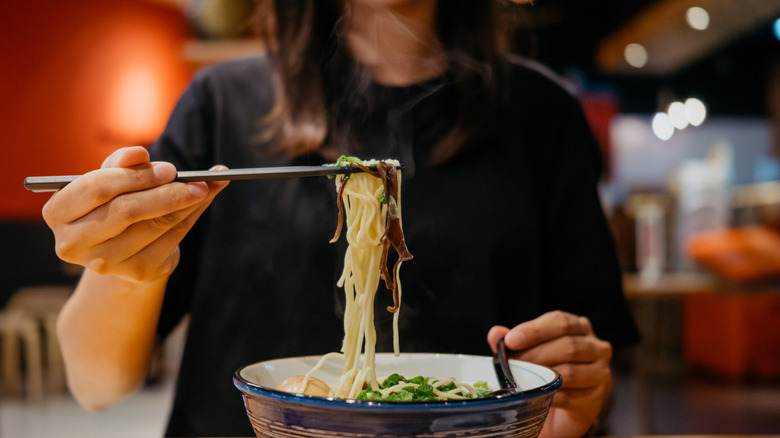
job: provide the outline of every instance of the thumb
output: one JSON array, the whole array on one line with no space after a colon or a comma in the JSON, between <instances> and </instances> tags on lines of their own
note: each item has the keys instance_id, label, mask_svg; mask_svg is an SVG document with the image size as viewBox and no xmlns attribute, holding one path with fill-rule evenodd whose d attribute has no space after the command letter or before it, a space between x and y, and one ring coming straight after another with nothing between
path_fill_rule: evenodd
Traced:
<instances>
[{"instance_id":1,"label":"thumb","mask_svg":"<svg viewBox=\"0 0 780 438\"><path fill-rule=\"evenodd\" d=\"M497 342L504 336L509 332L509 328L502 326L496 326L492 327L489 331L487 337L487 341L490 346L491 350L495 352Z\"/></svg>"},{"instance_id":2,"label":"thumb","mask_svg":"<svg viewBox=\"0 0 780 438\"><path fill-rule=\"evenodd\" d=\"M126 168L138 165L151 163L148 151L143 146L132 146L118 149L109 156L104 161L101 167L106 168L119 167Z\"/></svg>"}]
</instances>

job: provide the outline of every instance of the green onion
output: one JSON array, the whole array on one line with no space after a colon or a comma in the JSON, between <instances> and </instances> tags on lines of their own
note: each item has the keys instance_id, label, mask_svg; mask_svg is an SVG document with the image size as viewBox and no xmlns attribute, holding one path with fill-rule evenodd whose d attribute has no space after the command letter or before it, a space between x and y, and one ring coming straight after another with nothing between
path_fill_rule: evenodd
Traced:
<instances>
[{"instance_id":1,"label":"green onion","mask_svg":"<svg viewBox=\"0 0 780 438\"><path fill-rule=\"evenodd\" d=\"M450 381L450 382L444 385L440 385L436 388L440 391L444 392L453 390L457 388L457 386L454 381Z\"/></svg>"},{"instance_id":2,"label":"green onion","mask_svg":"<svg viewBox=\"0 0 780 438\"><path fill-rule=\"evenodd\" d=\"M458 387L457 382L451 381L439 385L435 388L429 383L431 379L423 376L418 376L408 379L401 375L395 373L386 377L379 385L380 390L394 387L398 387L385 397L383 397L381 392L370 387L360 392L357 398L358 400L379 401L420 402L439 400L439 396L436 395L435 391L446 392L455 391ZM484 397L492 392L488 387L486 381L479 381L473 385L476 391L476 398L480 398ZM453 394L468 398L475 398L472 394L466 391L458 391ZM403 384L408 382L408 386Z\"/></svg>"},{"instance_id":3,"label":"green onion","mask_svg":"<svg viewBox=\"0 0 780 438\"><path fill-rule=\"evenodd\" d=\"M357 400L366 400L373 401L382 400L382 395L379 391L375 391L370 387L358 393Z\"/></svg>"},{"instance_id":4,"label":"green onion","mask_svg":"<svg viewBox=\"0 0 780 438\"><path fill-rule=\"evenodd\" d=\"M433 390L432 386L426 383L420 385L415 392L417 397L420 399L424 400L429 399L429 398L434 396Z\"/></svg>"}]
</instances>

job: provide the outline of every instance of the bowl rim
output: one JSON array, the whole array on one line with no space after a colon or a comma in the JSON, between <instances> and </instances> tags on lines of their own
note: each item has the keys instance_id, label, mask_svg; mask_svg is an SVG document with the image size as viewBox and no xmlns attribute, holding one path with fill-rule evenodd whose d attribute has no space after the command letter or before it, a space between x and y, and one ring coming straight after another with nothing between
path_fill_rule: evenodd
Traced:
<instances>
[{"instance_id":1,"label":"bowl rim","mask_svg":"<svg viewBox=\"0 0 780 438\"><path fill-rule=\"evenodd\" d=\"M548 394L552 394L562 387L562 376L556 370L547 366L525 361L510 359L510 363L526 364L547 369L553 373L553 378L549 381L540 386L496 397L459 400L413 401L377 401L346 399L340 399L332 397L322 397L300 394L295 394L279 390L248 381L240 373L245 369L263 363L275 360L308 358L317 356L298 356L264 360L239 367L233 374L233 383L241 391L266 397L272 399L289 403L326 407L336 409L340 408L357 409L375 409L379 408L399 410L416 409L444 409L486 406L497 404L514 403ZM488 359L492 361L492 357L476 355L440 353L402 353L406 355L445 355L461 357L470 357Z\"/></svg>"}]
</instances>

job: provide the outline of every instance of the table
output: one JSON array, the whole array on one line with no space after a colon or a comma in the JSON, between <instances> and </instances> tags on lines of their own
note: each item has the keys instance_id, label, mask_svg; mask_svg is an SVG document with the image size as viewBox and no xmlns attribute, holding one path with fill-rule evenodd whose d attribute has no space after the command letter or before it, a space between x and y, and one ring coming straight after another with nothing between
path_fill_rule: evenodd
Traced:
<instances>
[{"instance_id":1,"label":"table","mask_svg":"<svg viewBox=\"0 0 780 438\"><path fill-rule=\"evenodd\" d=\"M740 297L750 297L747 304L728 308L735 312L749 304L751 309L757 305L768 301L776 306L780 285L777 281L745 285L725 282L707 273L673 273L663 275L655 281L643 281L638 275L625 274L623 280L624 291L630 303L643 338L635 375L635 380L640 428L643 433L652 434L654 413L651 396L652 388L651 377L659 375L678 375L685 371L688 361L713 367L711 353L702 358L702 351L712 351L706 349L706 343L695 344L696 348L683 350L683 345L690 345L689 341L683 341L681 335L688 332L691 337L702 330L690 331L692 327L702 327L695 322L702 317L693 320L683 317L683 309L692 299L698 304L703 302L728 303L743 303ZM732 360L732 362L718 362L716 369L723 373L722 368L733 369L744 361ZM686 362L682 360L681 351L686 351ZM724 348L731 345L724 336ZM751 332L746 330L731 330L735 333ZM711 317L709 310L706 314L699 312L707 318ZM753 368L761 361L751 361ZM734 353L734 357L748 356ZM757 321L765 321L761 318L753 318ZM748 349L743 346L740 351Z\"/></svg>"},{"instance_id":2,"label":"table","mask_svg":"<svg viewBox=\"0 0 780 438\"><path fill-rule=\"evenodd\" d=\"M600 438L780 438L780 435L712 435L706 434L708 435L649 435L627 436L606 436ZM256 438L254 437L243 437L246 438ZM209 437L212 438L219 438L217 437Z\"/></svg>"},{"instance_id":3,"label":"table","mask_svg":"<svg viewBox=\"0 0 780 438\"><path fill-rule=\"evenodd\" d=\"M643 279L637 274L624 274L623 279L623 286L626 297L631 300L645 299L676 298L684 295L720 293L728 286L711 275L702 273L668 273L652 281Z\"/></svg>"}]
</instances>

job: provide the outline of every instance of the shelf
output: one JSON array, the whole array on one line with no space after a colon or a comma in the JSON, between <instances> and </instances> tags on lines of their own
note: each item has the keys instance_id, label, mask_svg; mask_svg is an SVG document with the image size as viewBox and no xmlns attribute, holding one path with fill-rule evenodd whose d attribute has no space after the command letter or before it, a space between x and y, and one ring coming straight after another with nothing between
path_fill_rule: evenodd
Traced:
<instances>
[{"instance_id":1,"label":"shelf","mask_svg":"<svg viewBox=\"0 0 780 438\"><path fill-rule=\"evenodd\" d=\"M185 43L183 57L187 61L203 65L213 64L231 60L262 55L264 52L264 47L260 41L255 39L229 39L227 40L193 40Z\"/></svg>"}]
</instances>

